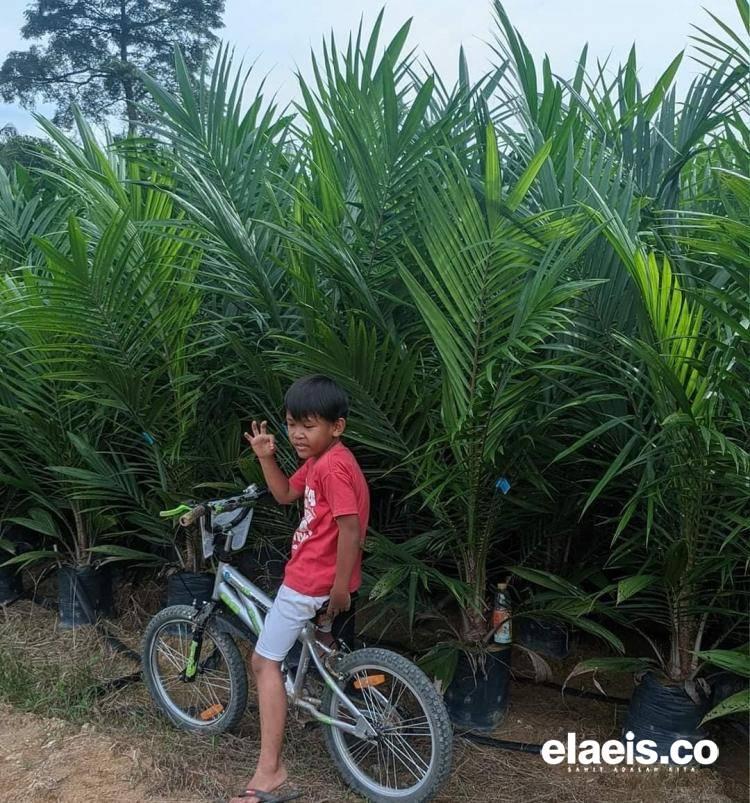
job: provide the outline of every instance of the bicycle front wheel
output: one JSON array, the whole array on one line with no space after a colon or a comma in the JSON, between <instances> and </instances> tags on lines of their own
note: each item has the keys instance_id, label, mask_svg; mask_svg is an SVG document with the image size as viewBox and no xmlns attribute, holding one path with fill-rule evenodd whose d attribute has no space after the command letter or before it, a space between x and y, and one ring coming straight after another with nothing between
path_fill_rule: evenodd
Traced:
<instances>
[{"instance_id":1,"label":"bicycle front wheel","mask_svg":"<svg viewBox=\"0 0 750 803\"><path fill-rule=\"evenodd\" d=\"M394 652L377 648L365 648L341 657L335 667L341 678L338 685L378 733L372 739L361 739L333 726L325 727L326 744L336 766L347 783L358 792L375 803L416 803L432 798L450 773L452 752L452 727L443 701L425 674L412 662ZM334 719L354 723L356 719L328 687L323 696L321 709Z\"/></svg>"},{"instance_id":2,"label":"bicycle front wheel","mask_svg":"<svg viewBox=\"0 0 750 803\"><path fill-rule=\"evenodd\" d=\"M217 734L235 727L243 716L247 700L248 687L246 666L241 654L231 637L221 632L215 632L209 627L205 629L200 654L197 658L195 675L189 679L186 674L192 639L194 608L186 605L175 605L162 610L151 620L144 635L142 647L142 664L144 681L157 706L170 721L181 729L208 734Z\"/></svg>"}]
</instances>

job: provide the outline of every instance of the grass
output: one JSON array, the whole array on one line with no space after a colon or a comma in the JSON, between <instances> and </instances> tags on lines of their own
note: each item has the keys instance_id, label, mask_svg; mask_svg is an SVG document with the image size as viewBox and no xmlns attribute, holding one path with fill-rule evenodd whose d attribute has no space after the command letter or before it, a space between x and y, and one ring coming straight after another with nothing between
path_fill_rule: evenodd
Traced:
<instances>
[{"instance_id":1,"label":"grass","mask_svg":"<svg viewBox=\"0 0 750 803\"><path fill-rule=\"evenodd\" d=\"M0 699L21 710L49 717L57 717L77 722L85 721L90 715L91 708L95 700L100 674L100 661L96 655L71 665L60 662L58 656L52 656L47 660L30 660L23 650L14 646L0 645Z\"/></svg>"}]
</instances>

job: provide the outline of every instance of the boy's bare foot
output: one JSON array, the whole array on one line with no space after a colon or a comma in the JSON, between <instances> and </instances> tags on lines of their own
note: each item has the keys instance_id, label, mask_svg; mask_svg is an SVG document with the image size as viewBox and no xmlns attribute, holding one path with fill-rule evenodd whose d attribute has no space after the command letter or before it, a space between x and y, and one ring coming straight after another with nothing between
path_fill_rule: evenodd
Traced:
<instances>
[{"instance_id":1,"label":"boy's bare foot","mask_svg":"<svg viewBox=\"0 0 750 803\"><path fill-rule=\"evenodd\" d=\"M278 769L275 773L262 772L259 768L245 786L246 790L256 790L266 792L273 792L283 785L288 780L288 772L284 766L280 765ZM260 803L259 799L254 797L232 797L229 803Z\"/></svg>"}]
</instances>

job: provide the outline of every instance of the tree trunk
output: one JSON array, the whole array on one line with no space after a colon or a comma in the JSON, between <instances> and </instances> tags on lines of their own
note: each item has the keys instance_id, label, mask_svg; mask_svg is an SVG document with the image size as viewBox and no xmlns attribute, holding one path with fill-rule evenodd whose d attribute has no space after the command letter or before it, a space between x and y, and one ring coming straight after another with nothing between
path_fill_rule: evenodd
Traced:
<instances>
[{"instance_id":1,"label":"tree trunk","mask_svg":"<svg viewBox=\"0 0 750 803\"><path fill-rule=\"evenodd\" d=\"M685 560L681 570L681 576L675 585L674 594L671 601L673 606L671 619L672 625L669 673L672 679L682 681L689 679L695 661L694 650L700 624L699 616L695 614L694 599L696 592L694 574L701 522L701 502L704 497L702 485L689 483L683 493L683 500L679 506L683 513L680 531L680 539L684 542Z\"/></svg>"},{"instance_id":2,"label":"tree trunk","mask_svg":"<svg viewBox=\"0 0 750 803\"><path fill-rule=\"evenodd\" d=\"M671 619L672 624L670 635L670 659L668 669L669 676L672 680L681 681L688 679L691 673L695 658L693 654L699 627L699 622L696 616L687 610L691 597L691 589L687 586L682 586L673 599L673 607Z\"/></svg>"},{"instance_id":3,"label":"tree trunk","mask_svg":"<svg viewBox=\"0 0 750 803\"><path fill-rule=\"evenodd\" d=\"M77 503L73 500L72 507L75 525L75 543L74 548L76 564L78 566L87 565L90 561L90 554L88 551L89 543L85 520L78 507Z\"/></svg>"},{"instance_id":4,"label":"tree trunk","mask_svg":"<svg viewBox=\"0 0 750 803\"><path fill-rule=\"evenodd\" d=\"M477 556L468 551L463 551L461 573L465 582L473 591L473 605L462 611L462 636L467 642L478 644L482 642L488 629L485 613L486 605L485 593L486 571L483 562L479 560Z\"/></svg>"},{"instance_id":5,"label":"tree trunk","mask_svg":"<svg viewBox=\"0 0 750 803\"><path fill-rule=\"evenodd\" d=\"M130 72L130 65L128 57L128 48L130 33L125 0L121 0L120 7L120 33L119 37L120 51L120 58L122 65L122 83L125 97L126 113L129 137L135 136L137 132L138 112L135 103L135 95L133 81Z\"/></svg>"},{"instance_id":6,"label":"tree trunk","mask_svg":"<svg viewBox=\"0 0 750 803\"><path fill-rule=\"evenodd\" d=\"M124 78L123 84L126 100L126 112L128 120L128 136L133 138L137 133L137 128L138 114L134 99L134 94L132 81Z\"/></svg>"}]
</instances>

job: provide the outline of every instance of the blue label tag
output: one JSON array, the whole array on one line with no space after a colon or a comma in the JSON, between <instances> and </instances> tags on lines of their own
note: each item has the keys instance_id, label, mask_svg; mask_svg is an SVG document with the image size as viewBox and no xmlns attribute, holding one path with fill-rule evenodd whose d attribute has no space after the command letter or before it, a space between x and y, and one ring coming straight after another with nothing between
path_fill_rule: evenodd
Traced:
<instances>
[{"instance_id":1,"label":"blue label tag","mask_svg":"<svg viewBox=\"0 0 750 803\"><path fill-rule=\"evenodd\" d=\"M500 490L503 494L507 494L511 487L509 482L506 477L500 477L497 481L495 486L497 490Z\"/></svg>"},{"instance_id":2,"label":"blue label tag","mask_svg":"<svg viewBox=\"0 0 750 803\"><path fill-rule=\"evenodd\" d=\"M147 432L142 432L142 436L145 442L149 445L154 445L155 441L155 440L151 434Z\"/></svg>"}]
</instances>

